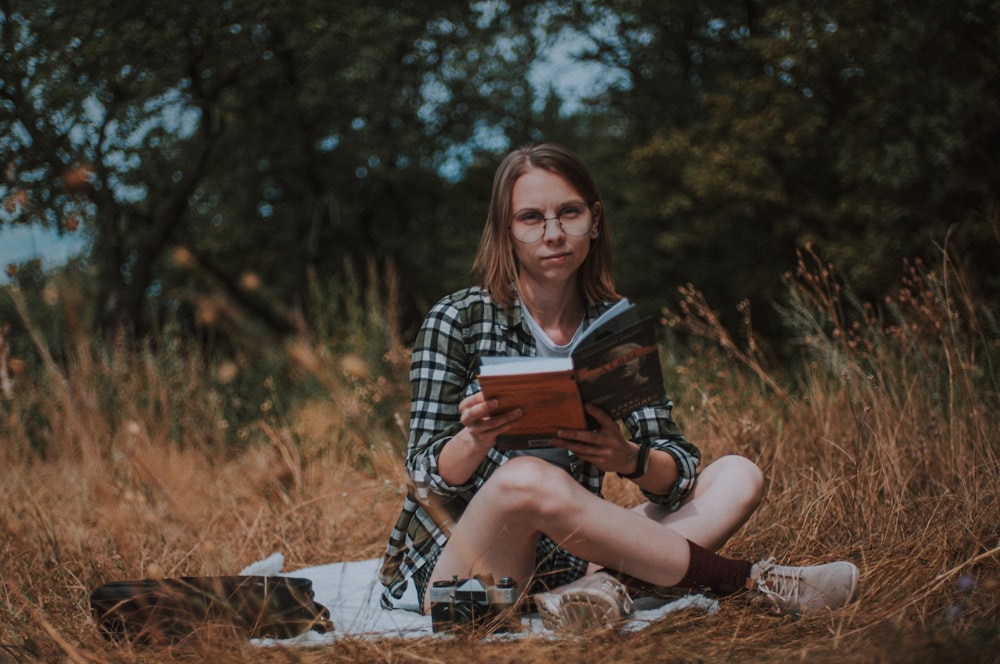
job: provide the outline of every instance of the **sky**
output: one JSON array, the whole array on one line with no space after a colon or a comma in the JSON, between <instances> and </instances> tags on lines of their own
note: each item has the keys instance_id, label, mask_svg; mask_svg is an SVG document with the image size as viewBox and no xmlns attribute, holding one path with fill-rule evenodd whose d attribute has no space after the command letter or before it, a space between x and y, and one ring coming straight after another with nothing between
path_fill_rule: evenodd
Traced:
<instances>
[{"instance_id":1,"label":"sky","mask_svg":"<svg viewBox=\"0 0 1000 664\"><path fill-rule=\"evenodd\" d=\"M85 245L85 238L79 233L66 235L59 237L55 231L23 225L13 226L8 224L0 226L0 283L7 283L9 279L6 273L7 266L12 263L20 263L36 257L41 257L46 268L63 264L72 257L82 251Z\"/></svg>"},{"instance_id":2,"label":"sky","mask_svg":"<svg viewBox=\"0 0 1000 664\"><path fill-rule=\"evenodd\" d=\"M546 55L534 64L531 81L542 96L550 88L564 101L562 113L571 113L578 110L578 100L593 94L597 85L606 87L612 78L614 84L623 84L621 80L595 63L583 64L575 59L594 45L587 37L574 33L559 36ZM11 282L6 273L8 265L22 263L36 257L41 258L46 270L66 263L69 259L85 250L86 240L82 233L68 234L61 237L53 230L20 225L0 224L0 284ZM460 159L457 154L453 163L445 163L441 173L447 177L449 168L454 168L456 177L461 168ZM488 143L494 137L487 128L475 140ZM507 145L496 146L497 150L506 149Z\"/></svg>"}]
</instances>

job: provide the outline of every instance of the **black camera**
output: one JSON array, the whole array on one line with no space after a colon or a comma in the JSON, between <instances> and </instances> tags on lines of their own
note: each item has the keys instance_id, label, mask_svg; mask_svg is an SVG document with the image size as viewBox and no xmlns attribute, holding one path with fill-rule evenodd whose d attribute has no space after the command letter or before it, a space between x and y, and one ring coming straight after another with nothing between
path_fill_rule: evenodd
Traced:
<instances>
[{"instance_id":1,"label":"black camera","mask_svg":"<svg viewBox=\"0 0 1000 664\"><path fill-rule=\"evenodd\" d=\"M430 589L432 627L434 632L444 632L459 629L481 630L488 633L521 631L521 621L517 608L519 594L516 582L510 577L502 577L495 585L491 576L462 579L455 577L450 581L438 581L433 583Z\"/></svg>"}]
</instances>

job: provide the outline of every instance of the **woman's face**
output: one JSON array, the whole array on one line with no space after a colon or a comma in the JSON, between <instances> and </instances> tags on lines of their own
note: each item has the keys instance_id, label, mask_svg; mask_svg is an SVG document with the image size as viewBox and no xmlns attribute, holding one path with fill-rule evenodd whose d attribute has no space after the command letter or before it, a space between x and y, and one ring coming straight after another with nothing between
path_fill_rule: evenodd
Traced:
<instances>
[{"instance_id":1,"label":"woman's face","mask_svg":"<svg viewBox=\"0 0 1000 664\"><path fill-rule=\"evenodd\" d=\"M592 238L590 233L576 236L565 233L555 218L564 212L569 205L588 202L561 176L543 169L531 168L515 181L512 191L511 209L515 215L526 210L536 211L549 220L544 223L544 232L541 238L529 244L513 239L514 251L519 264L519 279L523 282L527 280L536 286L553 285L565 285L567 280L573 279L588 255ZM592 217L589 209L584 213Z\"/></svg>"}]
</instances>

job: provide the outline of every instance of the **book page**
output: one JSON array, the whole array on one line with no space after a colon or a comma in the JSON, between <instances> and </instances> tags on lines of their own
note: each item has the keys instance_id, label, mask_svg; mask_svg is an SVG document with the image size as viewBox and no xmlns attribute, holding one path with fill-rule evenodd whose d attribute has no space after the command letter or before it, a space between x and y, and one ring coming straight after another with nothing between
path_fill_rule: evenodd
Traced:
<instances>
[{"instance_id":1,"label":"book page","mask_svg":"<svg viewBox=\"0 0 1000 664\"><path fill-rule=\"evenodd\" d=\"M613 305L590 324L583 334L576 342L571 350L571 355L579 349L599 339L627 328L638 322L638 315L631 301L627 298L623 298Z\"/></svg>"},{"instance_id":2,"label":"book page","mask_svg":"<svg viewBox=\"0 0 1000 664\"><path fill-rule=\"evenodd\" d=\"M479 376L499 376L535 373L546 373L566 371L573 369L573 364L571 358L555 358L521 357L517 356L505 357L491 356L493 357L482 357Z\"/></svg>"}]
</instances>

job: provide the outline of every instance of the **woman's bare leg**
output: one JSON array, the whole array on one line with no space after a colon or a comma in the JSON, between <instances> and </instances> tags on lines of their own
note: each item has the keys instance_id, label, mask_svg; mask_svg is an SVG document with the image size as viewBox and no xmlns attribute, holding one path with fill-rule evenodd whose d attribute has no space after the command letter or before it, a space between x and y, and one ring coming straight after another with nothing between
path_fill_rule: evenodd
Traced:
<instances>
[{"instance_id":1,"label":"woman's bare leg","mask_svg":"<svg viewBox=\"0 0 1000 664\"><path fill-rule=\"evenodd\" d=\"M581 486L563 470L538 458L521 457L504 464L477 493L455 526L428 583L489 573L496 577L511 576L525 589L534 569L535 546L542 532L577 556L601 566L610 567L659 585L673 585L682 579L688 567L689 550L685 535L637 511L628 510L596 496ZM425 611L430 606L428 592L425 598Z\"/></svg>"},{"instance_id":2,"label":"woman's bare leg","mask_svg":"<svg viewBox=\"0 0 1000 664\"><path fill-rule=\"evenodd\" d=\"M721 458L709 465L700 473L694 489L677 511L671 512L666 507L647 502L637 506L634 510L670 528L687 539L710 551L718 551L725 543L747 520L759 504L763 493L764 480L761 471L752 461L740 456L730 455Z\"/></svg>"},{"instance_id":3,"label":"woman's bare leg","mask_svg":"<svg viewBox=\"0 0 1000 664\"><path fill-rule=\"evenodd\" d=\"M843 561L808 567L771 567L752 574L749 561L719 557L705 549L718 548L746 521L760 500L763 483L759 469L751 461L735 456L723 458L707 467L700 477L696 488L677 512L645 505L629 510L599 498L585 489L563 470L542 460L528 457L513 459L499 469L475 496L457 524L431 576L431 581L489 573L514 578L521 588L526 588L534 568L535 545L542 532L577 556L598 566L607 567L657 586L701 587L707 585L723 595L749 587L744 580L777 578L778 587L787 582L792 591L765 589L774 602L789 610L819 610L836 608L853 599L859 574L855 565ZM554 603L559 621L563 619L559 601ZM424 611L429 610L429 593L425 594ZM538 597L554 596L559 590Z\"/></svg>"}]
</instances>

